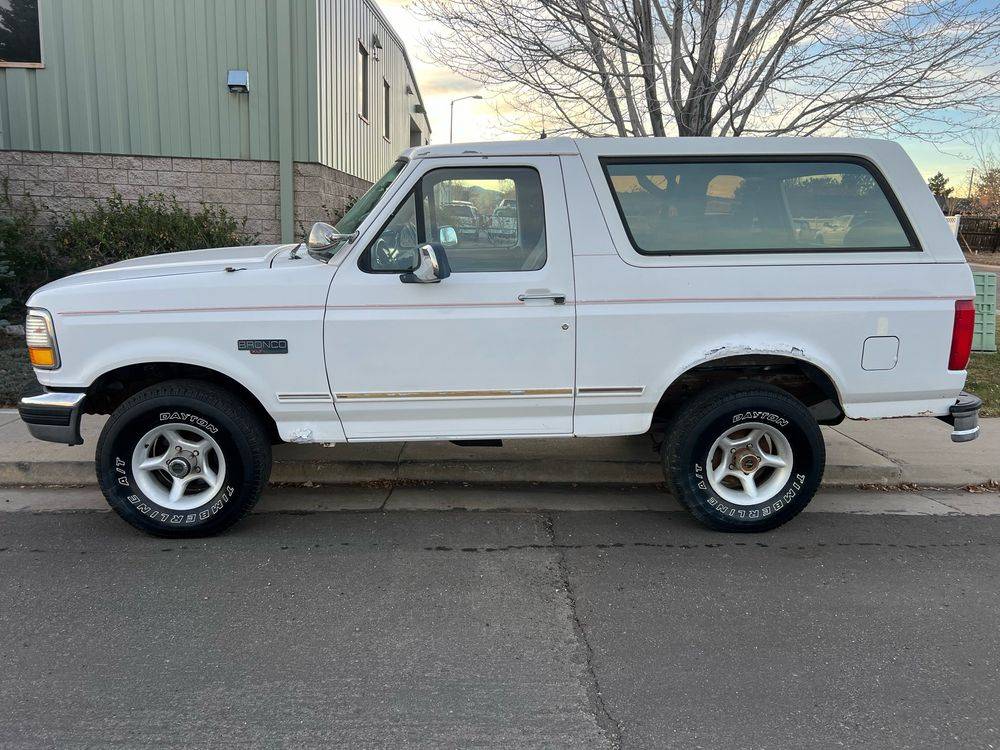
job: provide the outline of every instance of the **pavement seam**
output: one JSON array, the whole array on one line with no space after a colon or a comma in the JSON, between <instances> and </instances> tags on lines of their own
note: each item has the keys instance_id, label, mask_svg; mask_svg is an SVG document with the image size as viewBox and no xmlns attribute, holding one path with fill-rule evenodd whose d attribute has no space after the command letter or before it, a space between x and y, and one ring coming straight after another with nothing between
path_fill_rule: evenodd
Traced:
<instances>
[{"instance_id":1,"label":"pavement seam","mask_svg":"<svg viewBox=\"0 0 1000 750\"><path fill-rule=\"evenodd\" d=\"M903 464L889 453L869 445L846 433L840 430L835 426L830 426L831 431L835 432L862 447L876 454L889 461L896 467L901 469Z\"/></svg>"},{"instance_id":2,"label":"pavement seam","mask_svg":"<svg viewBox=\"0 0 1000 750\"><path fill-rule=\"evenodd\" d=\"M786 544L755 542L705 542L675 543L635 541L631 542L606 542L575 544L522 544L498 546L463 547L459 548L442 545L423 548L428 552L472 554L514 552L529 550L553 550L560 554L565 550L618 550L632 548L667 550L683 553L719 549L729 549L758 551L766 549L774 549L784 551L806 551L830 548L853 548L883 550L912 549L920 550L935 549L962 549L1000 546L1000 542L977 542L973 541L914 544L898 542L867 542L863 541L815 542L808 544ZM954 518L969 514L909 516L913 518Z\"/></svg>"},{"instance_id":3,"label":"pavement seam","mask_svg":"<svg viewBox=\"0 0 1000 750\"><path fill-rule=\"evenodd\" d=\"M591 711L598 726L607 738L610 748L617 750L621 747L621 729L617 720L611 714L604 699L593 662L594 652L579 616L576 596L571 585L565 555L564 548L556 543L553 517L551 513L542 514L543 523L550 545L556 556L556 565L560 581L568 607L574 634L584 656L584 668L587 678L585 689L591 704Z\"/></svg>"},{"instance_id":4,"label":"pavement seam","mask_svg":"<svg viewBox=\"0 0 1000 750\"><path fill-rule=\"evenodd\" d=\"M967 511L964 511L942 500L932 496L924 492L920 492L919 495L935 503L951 510L954 514L969 515Z\"/></svg>"}]
</instances>

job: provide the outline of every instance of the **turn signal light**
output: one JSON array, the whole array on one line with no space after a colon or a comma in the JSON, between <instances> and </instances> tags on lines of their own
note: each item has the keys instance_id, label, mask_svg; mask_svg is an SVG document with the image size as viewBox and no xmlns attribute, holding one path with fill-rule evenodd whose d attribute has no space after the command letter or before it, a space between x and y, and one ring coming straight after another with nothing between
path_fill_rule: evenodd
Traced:
<instances>
[{"instance_id":1,"label":"turn signal light","mask_svg":"<svg viewBox=\"0 0 1000 750\"><path fill-rule=\"evenodd\" d=\"M32 366L43 369L56 369L59 365L59 359L54 330L51 317L47 311L41 310L30 310L26 318L25 328L26 334L26 342Z\"/></svg>"},{"instance_id":2,"label":"turn signal light","mask_svg":"<svg viewBox=\"0 0 1000 750\"><path fill-rule=\"evenodd\" d=\"M52 368L55 364L56 360L54 350L50 348L29 348L29 358L32 365L41 368Z\"/></svg>"},{"instance_id":3,"label":"turn signal light","mask_svg":"<svg viewBox=\"0 0 1000 750\"><path fill-rule=\"evenodd\" d=\"M955 305L955 311L951 346L948 369L955 371L964 370L968 364L972 347L976 311L973 300L956 300Z\"/></svg>"}]
</instances>

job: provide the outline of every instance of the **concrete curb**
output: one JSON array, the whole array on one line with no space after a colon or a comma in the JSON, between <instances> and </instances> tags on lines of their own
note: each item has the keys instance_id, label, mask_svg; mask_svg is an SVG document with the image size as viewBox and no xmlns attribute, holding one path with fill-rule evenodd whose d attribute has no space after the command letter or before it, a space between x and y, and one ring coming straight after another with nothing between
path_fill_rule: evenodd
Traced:
<instances>
[{"instance_id":1,"label":"concrete curb","mask_svg":"<svg viewBox=\"0 0 1000 750\"><path fill-rule=\"evenodd\" d=\"M340 444L333 448L316 445L280 445L275 447L272 481L277 484L307 484L352 487L376 485L383 487L422 484L492 487L652 487L664 484L659 458L647 436L624 438L589 438L573 440L528 439L508 442L501 448L464 447L442 442ZM846 423L823 429L828 462L823 484L826 488L845 488L868 484L889 485L911 484L919 486L950 488L1000 481L1000 419L982 420L983 434L974 443L952 444L948 437L948 427L933 418ZM0 425L0 487L93 486L97 483L93 465L94 447L104 419L87 417L83 424L85 445L69 447L34 441L14 413L0 412L0 420L10 416L10 422Z\"/></svg>"},{"instance_id":2,"label":"concrete curb","mask_svg":"<svg viewBox=\"0 0 1000 750\"><path fill-rule=\"evenodd\" d=\"M560 486L573 485L596 486L655 486L665 482L658 462L648 462L556 459L504 461L460 460L346 461L308 461L296 460L274 461L270 482L277 484L367 485L373 483L401 484L414 483L445 484L466 484L480 486ZM97 484L93 463L89 461L0 461L0 487L74 485L93 486ZM898 485L903 479L899 466L870 465L827 465L823 485L827 487L852 487L862 484Z\"/></svg>"}]
</instances>

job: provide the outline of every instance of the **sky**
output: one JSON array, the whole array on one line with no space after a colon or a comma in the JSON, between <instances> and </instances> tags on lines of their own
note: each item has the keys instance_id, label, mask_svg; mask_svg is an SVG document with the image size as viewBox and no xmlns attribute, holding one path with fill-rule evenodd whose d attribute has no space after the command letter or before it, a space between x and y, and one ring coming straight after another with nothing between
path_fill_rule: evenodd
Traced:
<instances>
[{"instance_id":1,"label":"sky","mask_svg":"<svg viewBox=\"0 0 1000 750\"><path fill-rule=\"evenodd\" d=\"M505 133L497 113L499 102L477 83L469 80L444 67L431 63L427 55L421 55L421 49L434 32L426 22L418 19L408 8L409 0L376 0L386 16L406 46L428 114L432 130L431 143L447 143L449 139L449 102L459 97L478 94L484 96L483 100L466 100L455 104L454 137L455 142L491 140L518 137ZM949 179L956 196L964 196L968 190L969 172L975 159L975 150L970 146L953 143L938 145L914 139L900 139L899 143L903 146L922 174L927 178L940 171Z\"/></svg>"}]
</instances>

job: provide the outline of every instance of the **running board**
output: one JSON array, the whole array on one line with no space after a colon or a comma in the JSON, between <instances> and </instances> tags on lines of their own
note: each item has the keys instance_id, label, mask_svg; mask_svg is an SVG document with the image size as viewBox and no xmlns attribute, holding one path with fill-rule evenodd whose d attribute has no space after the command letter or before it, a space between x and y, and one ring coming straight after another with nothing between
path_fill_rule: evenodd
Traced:
<instances>
[{"instance_id":1,"label":"running board","mask_svg":"<svg viewBox=\"0 0 1000 750\"><path fill-rule=\"evenodd\" d=\"M469 440L453 440L449 442L458 446L467 447L503 447L503 441L499 439L473 439Z\"/></svg>"}]
</instances>

